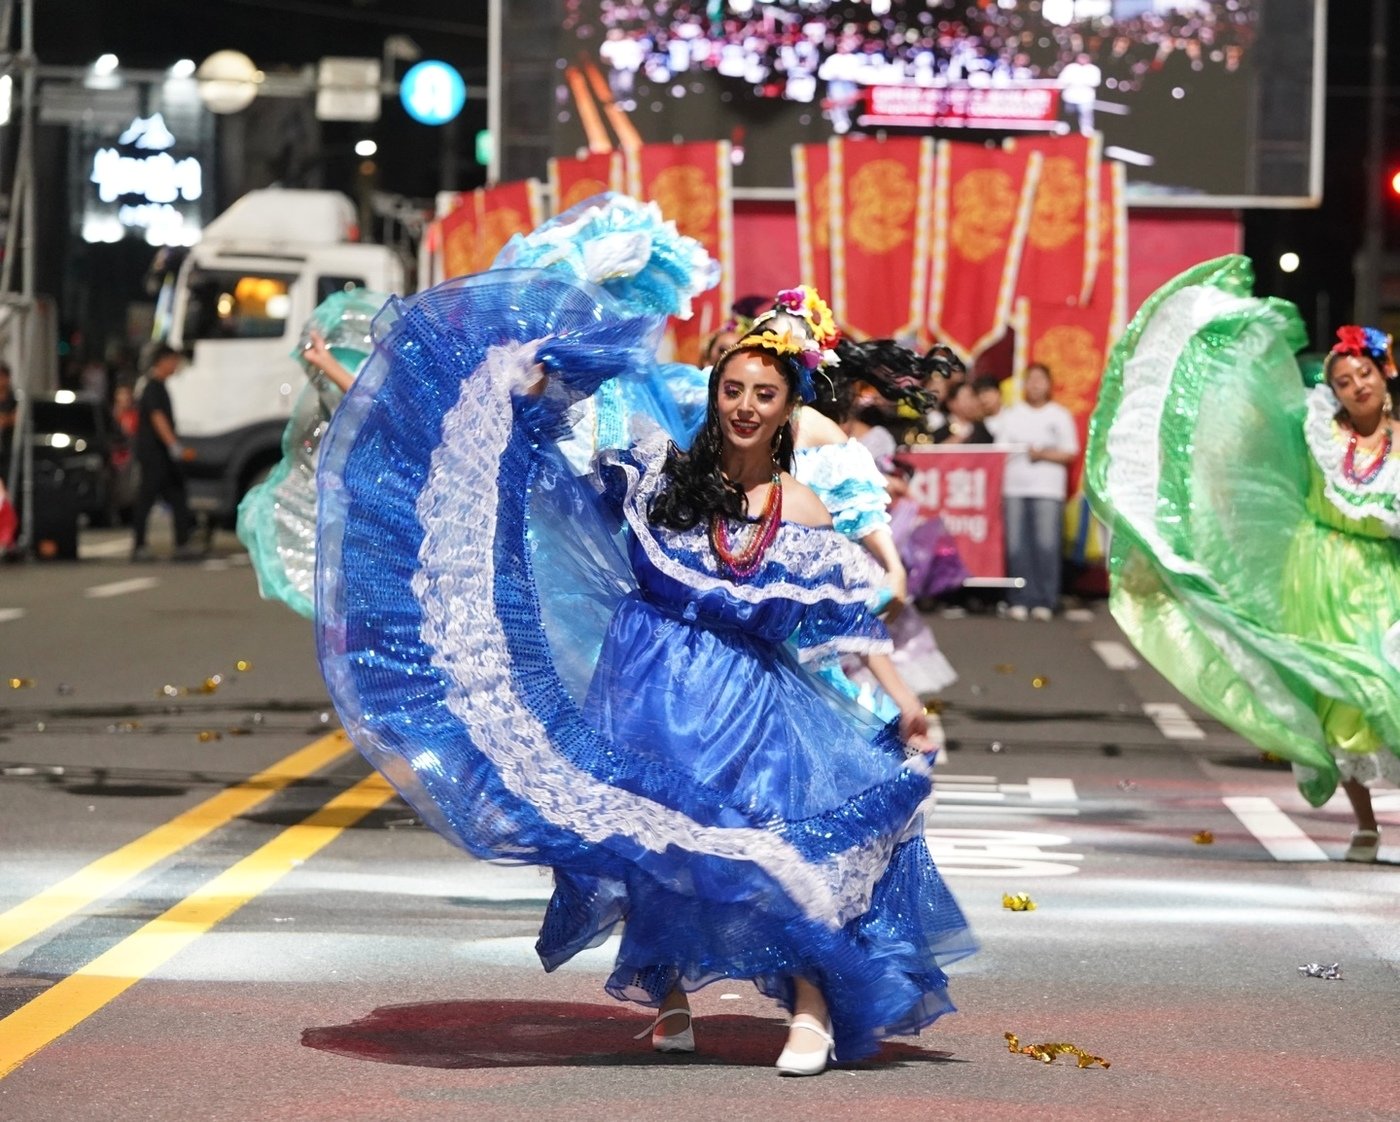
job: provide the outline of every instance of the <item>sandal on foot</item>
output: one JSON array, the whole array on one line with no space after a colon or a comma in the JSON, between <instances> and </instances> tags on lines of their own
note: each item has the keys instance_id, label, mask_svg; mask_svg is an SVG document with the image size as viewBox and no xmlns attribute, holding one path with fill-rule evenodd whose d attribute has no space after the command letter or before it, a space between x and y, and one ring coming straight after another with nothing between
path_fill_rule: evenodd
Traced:
<instances>
[{"instance_id":1,"label":"sandal on foot","mask_svg":"<svg viewBox=\"0 0 1400 1122\"><path fill-rule=\"evenodd\" d=\"M1380 842L1380 832L1378 828L1374 830L1355 830L1351 835L1350 844L1344 855L1344 861L1363 863L1376 863Z\"/></svg>"}]
</instances>

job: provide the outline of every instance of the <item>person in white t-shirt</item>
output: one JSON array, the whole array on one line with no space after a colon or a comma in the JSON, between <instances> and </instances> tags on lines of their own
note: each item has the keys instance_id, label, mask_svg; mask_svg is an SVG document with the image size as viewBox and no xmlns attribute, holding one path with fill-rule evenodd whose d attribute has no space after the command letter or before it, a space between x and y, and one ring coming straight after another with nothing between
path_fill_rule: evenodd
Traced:
<instances>
[{"instance_id":1,"label":"person in white t-shirt","mask_svg":"<svg viewBox=\"0 0 1400 1122\"><path fill-rule=\"evenodd\" d=\"M1102 82L1102 72L1087 53L1082 53L1062 68L1058 76L1062 101L1078 116L1079 132L1083 135L1091 135L1094 130L1094 113L1098 90Z\"/></svg>"},{"instance_id":2,"label":"person in white t-shirt","mask_svg":"<svg viewBox=\"0 0 1400 1122\"><path fill-rule=\"evenodd\" d=\"M1005 535L1008 573L1025 581L1023 587L1011 591L1009 615L1016 619L1051 619L1058 597L1061 577L1062 531L1068 472L1079 451L1078 429L1070 411L1052 401L1053 385L1050 370L1042 364L1031 364L1023 378L1023 401L1002 411L997 418L996 443L1021 446L1007 458L1003 486Z\"/></svg>"}]
</instances>

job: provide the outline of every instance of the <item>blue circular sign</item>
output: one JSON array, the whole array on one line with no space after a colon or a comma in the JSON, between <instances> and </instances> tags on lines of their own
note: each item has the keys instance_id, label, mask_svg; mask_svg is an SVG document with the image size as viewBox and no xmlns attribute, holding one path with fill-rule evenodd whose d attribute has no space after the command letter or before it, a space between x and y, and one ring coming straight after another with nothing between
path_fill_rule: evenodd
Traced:
<instances>
[{"instance_id":1,"label":"blue circular sign","mask_svg":"<svg viewBox=\"0 0 1400 1122\"><path fill-rule=\"evenodd\" d=\"M440 125L449 122L461 112L467 96L466 84L458 71L448 64L440 61L429 60L417 63L407 71L400 84L400 100L408 114L419 122L430 125Z\"/></svg>"}]
</instances>

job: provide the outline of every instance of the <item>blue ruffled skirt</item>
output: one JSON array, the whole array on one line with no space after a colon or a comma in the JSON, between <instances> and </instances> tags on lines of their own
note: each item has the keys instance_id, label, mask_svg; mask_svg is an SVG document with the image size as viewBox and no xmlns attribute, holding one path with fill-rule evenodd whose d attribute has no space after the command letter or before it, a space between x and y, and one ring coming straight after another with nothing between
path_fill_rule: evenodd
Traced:
<instances>
[{"instance_id":1,"label":"blue ruffled skirt","mask_svg":"<svg viewBox=\"0 0 1400 1122\"><path fill-rule=\"evenodd\" d=\"M802 616L825 624L863 610L864 589L840 593L829 571L777 571L744 600L716 581L687 590L672 558L656 557L623 531L606 489L573 473L554 443L567 429L562 393L591 395L609 376L648 377L660 317L642 318L589 285L505 270L456 282L390 309L379 325L380 347L335 416L322 455L317 619L322 666L335 703L354 742L432 827L479 857L549 865L557 880L538 943L547 969L622 927L621 950L606 989L616 997L655 1006L676 984L691 990L719 978L745 978L790 1007L792 976L806 976L825 992L841 1059L866 1056L889 1034L914 1032L950 1008L942 965L975 949L965 921L925 849L920 810L932 787L926 760L906 761L896 734L804 670L786 638ZM540 366L552 376L544 399L518 397ZM808 548L796 526L792 556Z\"/></svg>"}]
</instances>

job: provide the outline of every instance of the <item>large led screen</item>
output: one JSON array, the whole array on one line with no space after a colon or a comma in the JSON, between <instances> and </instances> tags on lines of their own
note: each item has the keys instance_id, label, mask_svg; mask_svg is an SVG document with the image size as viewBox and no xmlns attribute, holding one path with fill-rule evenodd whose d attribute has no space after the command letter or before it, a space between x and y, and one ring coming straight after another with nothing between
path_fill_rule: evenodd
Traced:
<instances>
[{"instance_id":1,"label":"large led screen","mask_svg":"<svg viewBox=\"0 0 1400 1122\"><path fill-rule=\"evenodd\" d=\"M1076 130L1101 132L1107 155L1127 164L1132 202L1195 205L1302 205L1315 199L1323 4L1302 0L823 0L700 0L643 4L613 0L561 0L553 112L553 149L559 153L638 142L728 138L734 145L735 183L738 188L790 188L790 146L840 135L925 133L967 139Z\"/></svg>"}]
</instances>

